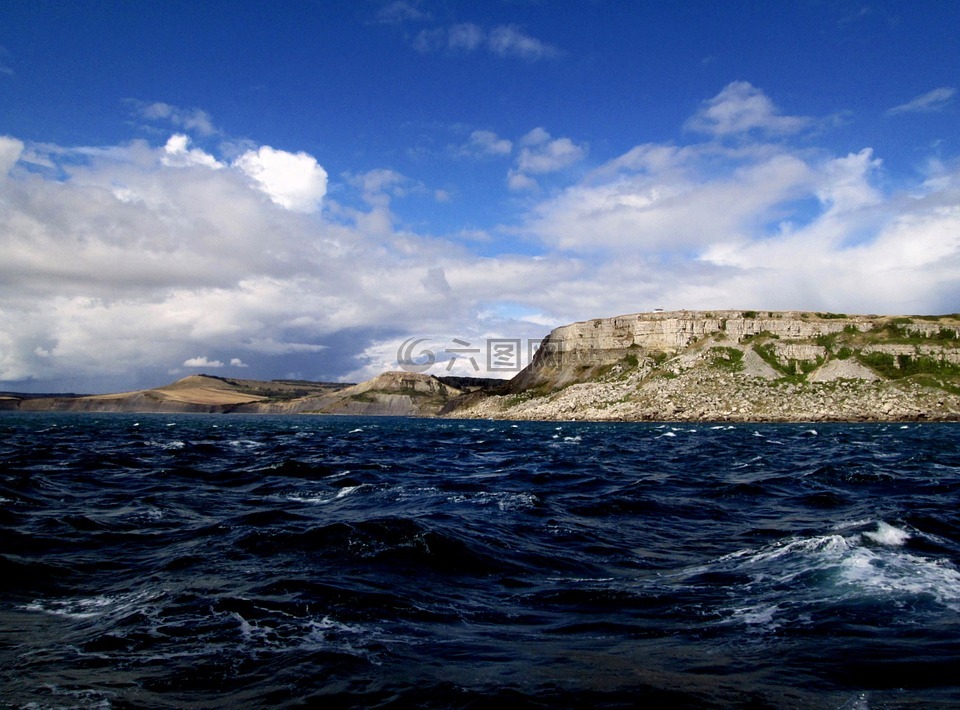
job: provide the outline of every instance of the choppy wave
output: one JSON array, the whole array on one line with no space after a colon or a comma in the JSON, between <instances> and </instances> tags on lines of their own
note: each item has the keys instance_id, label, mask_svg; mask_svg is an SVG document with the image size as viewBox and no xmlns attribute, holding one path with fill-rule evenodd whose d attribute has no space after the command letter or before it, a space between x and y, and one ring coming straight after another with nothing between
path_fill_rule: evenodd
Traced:
<instances>
[{"instance_id":1,"label":"choppy wave","mask_svg":"<svg viewBox=\"0 0 960 710\"><path fill-rule=\"evenodd\" d=\"M342 707L475 707L507 702L532 707L630 707L647 704L689 707L843 707L960 706L960 524L955 511L960 485L960 429L950 425L704 426L508 423L310 417L26 415L0 414L0 699L14 707L186 707L326 704Z\"/></svg>"}]
</instances>

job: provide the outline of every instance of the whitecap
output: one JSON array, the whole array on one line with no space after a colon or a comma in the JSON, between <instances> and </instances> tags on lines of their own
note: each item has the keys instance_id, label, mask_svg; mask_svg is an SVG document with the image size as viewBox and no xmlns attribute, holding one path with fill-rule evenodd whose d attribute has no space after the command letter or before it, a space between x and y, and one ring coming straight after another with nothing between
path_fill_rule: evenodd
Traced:
<instances>
[{"instance_id":1,"label":"whitecap","mask_svg":"<svg viewBox=\"0 0 960 710\"><path fill-rule=\"evenodd\" d=\"M867 600L891 604L898 608L913 599L921 598L955 612L960 610L960 572L949 560L928 558L904 552L900 548L909 537L908 533L886 523L874 523L876 530L860 533L849 529L867 521L840 526L848 533L791 538L759 548L743 549L721 557L710 563L686 569L677 577L699 584L700 575L715 573L734 575L743 580L730 587L730 593L736 602L721 611L724 623L740 623L760 631L772 631L786 624L794 625L810 623L816 610L835 605ZM797 590L787 596L790 603L784 603L785 589Z\"/></svg>"},{"instance_id":2,"label":"whitecap","mask_svg":"<svg viewBox=\"0 0 960 710\"><path fill-rule=\"evenodd\" d=\"M177 450L185 447L185 441L175 439L168 441L159 441L151 440L148 444L165 450Z\"/></svg>"},{"instance_id":3,"label":"whitecap","mask_svg":"<svg viewBox=\"0 0 960 710\"><path fill-rule=\"evenodd\" d=\"M470 494L460 494L448 497L448 502L459 504L464 503L478 505L495 505L502 511L511 511L529 509L534 507L539 503L539 499L535 494L523 492L518 493L501 491L481 492Z\"/></svg>"},{"instance_id":4,"label":"whitecap","mask_svg":"<svg viewBox=\"0 0 960 710\"><path fill-rule=\"evenodd\" d=\"M119 616L131 610L143 607L145 603L151 601L157 595L145 592L131 593L57 600L46 600L38 599L20 608L27 611L38 612L50 615L76 619L88 619L109 616Z\"/></svg>"},{"instance_id":5,"label":"whitecap","mask_svg":"<svg viewBox=\"0 0 960 710\"><path fill-rule=\"evenodd\" d=\"M863 536L868 538L880 544L890 546L902 546L912 536L904 530L895 527L885 522L881 521L877 523L877 530L863 533Z\"/></svg>"},{"instance_id":6,"label":"whitecap","mask_svg":"<svg viewBox=\"0 0 960 710\"><path fill-rule=\"evenodd\" d=\"M232 612L232 616L239 621L241 634L245 641L249 641L252 639L253 633L255 627L247 620L243 616L236 612Z\"/></svg>"},{"instance_id":7,"label":"whitecap","mask_svg":"<svg viewBox=\"0 0 960 710\"><path fill-rule=\"evenodd\" d=\"M954 611L960 611L960 574L949 562L929 559L907 553L859 548L844 560L840 572L841 583L871 595L891 597L926 595Z\"/></svg>"},{"instance_id":8,"label":"whitecap","mask_svg":"<svg viewBox=\"0 0 960 710\"><path fill-rule=\"evenodd\" d=\"M784 558L817 556L838 559L850 549L850 544L842 535L828 535L805 538L796 538L781 542L760 550L750 549L741 550L724 556L719 559L720 563L743 559L743 566L761 565L773 561L779 561ZM788 572L785 566L779 567L780 573L791 577L804 571L806 565L792 573Z\"/></svg>"},{"instance_id":9,"label":"whitecap","mask_svg":"<svg viewBox=\"0 0 960 710\"><path fill-rule=\"evenodd\" d=\"M779 604L773 604L761 604L754 606L741 607L732 609L732 621L742 623L748 626L760 626L766 629L777 629L781 624L774 619L780 610Z\"/></svg>"},{"instance_id":10,"label":"whitecap","mask_svg":"<svg viewBox=\"0 0 960 710\"><path fill-rule=\"evenodd\" d=\"M259 448L265 445L263 442L246 439L241 439L237 440L230 440L227 445L237 448L250 449Z\"/></svg>"},{"instance_id":11,"label":"whitecap","mask_svg":"<svg viewBox=\"0 0 960 710\"><path fill-rule=\"evenodd\" d=\"M292 494L285 497L291 502L313 504L321 504L330 502L332 498L326 495L316 495Z\"/></svg>"},{"instance_id":12,"label":"whitecap","mask_svg":"<svg viewBox=\"0 0 960 710\"><path fill-rule=\"evenodd\" d=\"M346 497L354 493L360 489L369 487L370 484L359 484L355 486L345 486L332 495L328 493L320 494L296 493L286 496L287 500L294 502L312 504L326 504Z\"/></svg>"},{"instance_id":13,"label":"whitecap","mask_svg":"<svg viewBox=\"0 0 960 710\"><path fill-rule=\"evenodd\" d=\"M338 491L334 497L335 499L339 499L347 496L362 488L366 487L367 484L360 484L355 486L346 486L342 488Z\"/></svg>"},{"instance_id":14,"label":"whitecap","mask_svg":"<svg viewBox=\"0 0 960 710\"><path fill-rule=\"evenodd\" d=\"M309 621L307 625L307 631L302 645L307 648L326 648L335 647L339 650L367 657L368 655L364 650L354 645L355 640L362 642L369 640L371 634L370 630L340 622L325 615L322 619Z\"/></svg>"}]
</instances>

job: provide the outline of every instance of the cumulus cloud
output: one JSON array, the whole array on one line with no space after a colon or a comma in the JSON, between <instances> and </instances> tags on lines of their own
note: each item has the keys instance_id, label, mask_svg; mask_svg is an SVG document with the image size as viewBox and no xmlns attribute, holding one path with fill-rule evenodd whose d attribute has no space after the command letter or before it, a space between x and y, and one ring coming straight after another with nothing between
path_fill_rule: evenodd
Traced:
<instances>
[{"instance_id":1,"label":"cumulus cloud","mask_svg":"<svg viewBox=\"0 0 960 710\"><path fill-rule=\"evenodd\" d=\"M554 139L543 127L536 127L521 139L522 148L517 159L515 167L508 173L508 184L512 190L521 190L535 188L537 183L531 176L559 171L582 160L586 154L586 147L576 144L569 138Z\"/></svg>"},{"instance_id":2,"label":"cumulus cloud","mask_svg":"<svg viewBox=\"0 0 960 710\"><path fill-rule=\"evenodd\" d=\"M134 100L128 102L133 105L137 112L142 118L152 121L162 121L167 122L178 128L186 130L201 136L210 136L218 133L208 113L198 108L191 108L187 109L161 102L150 103Z\"/></svg>"},{"instance_id":3,"label":"cumulus cloud","mask_svg":"<svg viewBox=\"0 0 960 710\"><path fill-rule=\"evenodd\" d=\"M848 312L941 312L954 310L960 275L960 166L935 163L928 177L897 192L883 190L882 161L869 146L844 156L764 141L763 130L731 147L713 141L683 145L643 144L598 167L583 180L538 203L529 214L525 231L557 253L574 253L591 266L591 277L567 284L585 310L607 314L655 308L764 308L838 310ZM776 126L777 108L764 100L749 117L731 113L722 131Z\"/></svg>"},{"instance_id":4,"label":"cumulus cloud","mask_svg":"<svg viewBox=\"0 0 960 710\"><path fill-rule=\"evenodd\" d=\"M934 112L942 110L951 102L956 93L956 89L952 87L941 87L916 97L908 102L891 108L887 112L888 115L894 115L906 113L929 112Z\"/></svg>"},{"instance_id":5,"label":"cumulus cloud","mask_svg":"<svg viewBox=\"0 0 960 710\"><path fill-rule=\"evenodd\" d=\"M542 238L559 248L579 251L600 248L630 251L688 249L714 240L734 239L756 225L776 217L778 205L802 196L811 186L811 170L804 162L788 154L775 154L737 161L737 168L724 175L707 178L700 173L706 163L716 159L714 149L708 145L693 149L664 151L658 146L648 146L614 161L621 167L611 174L609 166L602 166L597 174L608 176L601 180L593 179L567 189L556 197L540 204L534 212L530 228Z\"/></svg>"},{"instance_id":6,"label":"cumulus cloud","mask_svg":"<svg viewBox=\"0 0 960 710\"><path fill-rule=\"evenodd\" d=\"M6 175L19 160L24 151L24 144L20 141L14 138L6 136L0 136L0 176Z\"/></svg>"},{"instance_id":7,"label":"cumulus cloud","mask_svg":"<svg viewBox=\"0 0 960 710\"><path fill-rule=\"evenodd\" d=\"M178 367L212 368L216 362L247 368L251 376L267 378L294 371L313 379L331 379L359 366L355 356L382 334L427 329L453 334L459 324L473 322L480 303L519 296L527 289L545 289L564 266L550 259L528 263L522 258L477 261L458 236L453 242L394 230L388 198L417 185L390 169L368 171L340 188L370 199L368 210L332 205L333 215L306 216L290 209L277 209L261 197L263 187L236 164L215 164L194 150L186 139L176 138L156 148L142 141L96 149L30 145L13 138L0 139L0 155L8 168L27 150L57 170L0 173L4 198L0 227L0 379L19 388L32 381L41 390L105 391L122 389L154 377L159 385ZM231 352L230 358L213 359L210 352ZM413 192L423 199L432 199L432 192Z\"/></svg>"},{"instance_id":8,"label":"cumulus cloud","mask_svg":"<svg viewBox=\"0 0 960 710\"><path fill-rule=\"evenodd\" d=\"M190 140L186 135L176 134L169 139L164 147L165 155L162 159L164 165L176 167L202 166L217 169L224 166L211 155L199 149L188 149Z\"/></svg>"},{"instance_id":9,"label":"cumulus cloud","mask_svg":"<svg viewBox=\"0 0 960 710\"><path fill-rule=\"evenodd\" d=\"M529 176L520 172L513 170L509 170L507 177L507 184L510 190L515 191L524 191L535 190L539 187L537 181Z\"/></svg>"},{"instance_id":10,"label":"cumulus cloud","mask_svg":"<svg viewBox=\"0 0 960 710\"><path fill-rule=\"evenodd\" d=\"M397 187L407 182L407 178L398 172L390 169L378 168L352 177L351 182L361 188L365 196L369 199L389 191L395 191Z\"/></svg>"},{"instance_id":11,"label":"cumulus cloud","mask_svg":"<svg viewBox=\"0 0 960 710\"><path fill-rule=\"evenodd\" d=\"M720 136L745 133L754 130L770 134L792 134L810 126L810 118L781 115L773 103L762 91L745 81L737 81L729 84L716 96L704 102L699 111L687 123L688 128L700 132Z\"/></svg>"},{"instance_id":12,"label":"cumulus cloud","mask_svg":"<svg viewBox=\"0 0 960 710\"><path fill-rule=\"evenodd\" d=\"M512 141L498 136L495 132L488 130L476 130L471 133L468 142L457 150L459 155L477 157L500 156L509 156L513 149Z\"/></svg>"},{"instance_id":13,"label":"cumulus cloud","mask_svg":"<svg viewBox=\"0 0 960 710\"><path fill-rule=\"evenodd\" d=\"M327 189L327 173L317 162L315 158L303 152L293 153L274 149L269 146L262 146L257 151L249 150L232 163L249 177L256 181L262 191L268 195L273 202L289 210L308 213L317 211Z\"/></svg>"},{"instance_id":14,"label":"cumulus cloud","mask_svg":"<svg viewBox=\"0 0 960 710\"><path fill-rule=\"evenodd\" d=\"M542 127L538 127L526 135L522 141L525 147L521 150L517 163L517 167L520 172L541 174L560 170L581 160L587 152L583 146L574 144L572 140L568 138L553 139Z\"/></svg>"},{"instance_id":15,"label":"cumulus cloud","mask_svg":"<svg viewBox=\"0 0 960 710\"><path fill-rule=\"evenodd\" d=\"M223 362L219 360L210 360L204 356L196 356L198 357L191 358L184 361L183 366L189 368L220 368L224 366Z\"/></svg>"}]
</instances>

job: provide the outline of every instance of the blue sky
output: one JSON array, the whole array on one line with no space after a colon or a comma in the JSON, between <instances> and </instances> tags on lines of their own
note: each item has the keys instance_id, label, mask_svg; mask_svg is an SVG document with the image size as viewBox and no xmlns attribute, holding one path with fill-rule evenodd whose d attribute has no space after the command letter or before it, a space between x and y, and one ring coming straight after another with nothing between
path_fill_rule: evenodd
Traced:
<instances>
[{"instance_id":1,"label":"blue sky","mask_svg":"<svg viewBox=\"0 0 960 710\"><path fill-rule=\"evenodd\" d=\"M883 313L937 313L960 311L960 177L957 88L960 84L960 4L953 2L683 2L370 0L353 2L13 2L0 3L0 389L102 391L157 385L194 372L253 378L362 379L397 366L397 350L414 337L437 356L432 372L488 375L484 349L495 339L530 341L569 321L654 309L791 309ZM476 364L456 354L456 338L480 349Z\"/></svg>"}]
</instances>

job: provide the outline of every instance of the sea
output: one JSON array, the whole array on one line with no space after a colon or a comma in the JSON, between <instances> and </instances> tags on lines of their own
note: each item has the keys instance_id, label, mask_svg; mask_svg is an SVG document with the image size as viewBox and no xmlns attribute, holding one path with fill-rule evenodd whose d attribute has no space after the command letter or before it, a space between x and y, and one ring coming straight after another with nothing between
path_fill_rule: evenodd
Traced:
<instances>
[{"instance_id":1,"label":"sea","mask_svg":"<svg viewBox=\"0 0 960 710\"><path fill-rule=\"evenodd\" d=\"M298 416L22 413L0 413L0 705L12 708L196 708L243 707L412 708L887 708L960 707L960 424L684 424L496 421Z\"/></svg>"}]
</instances>

